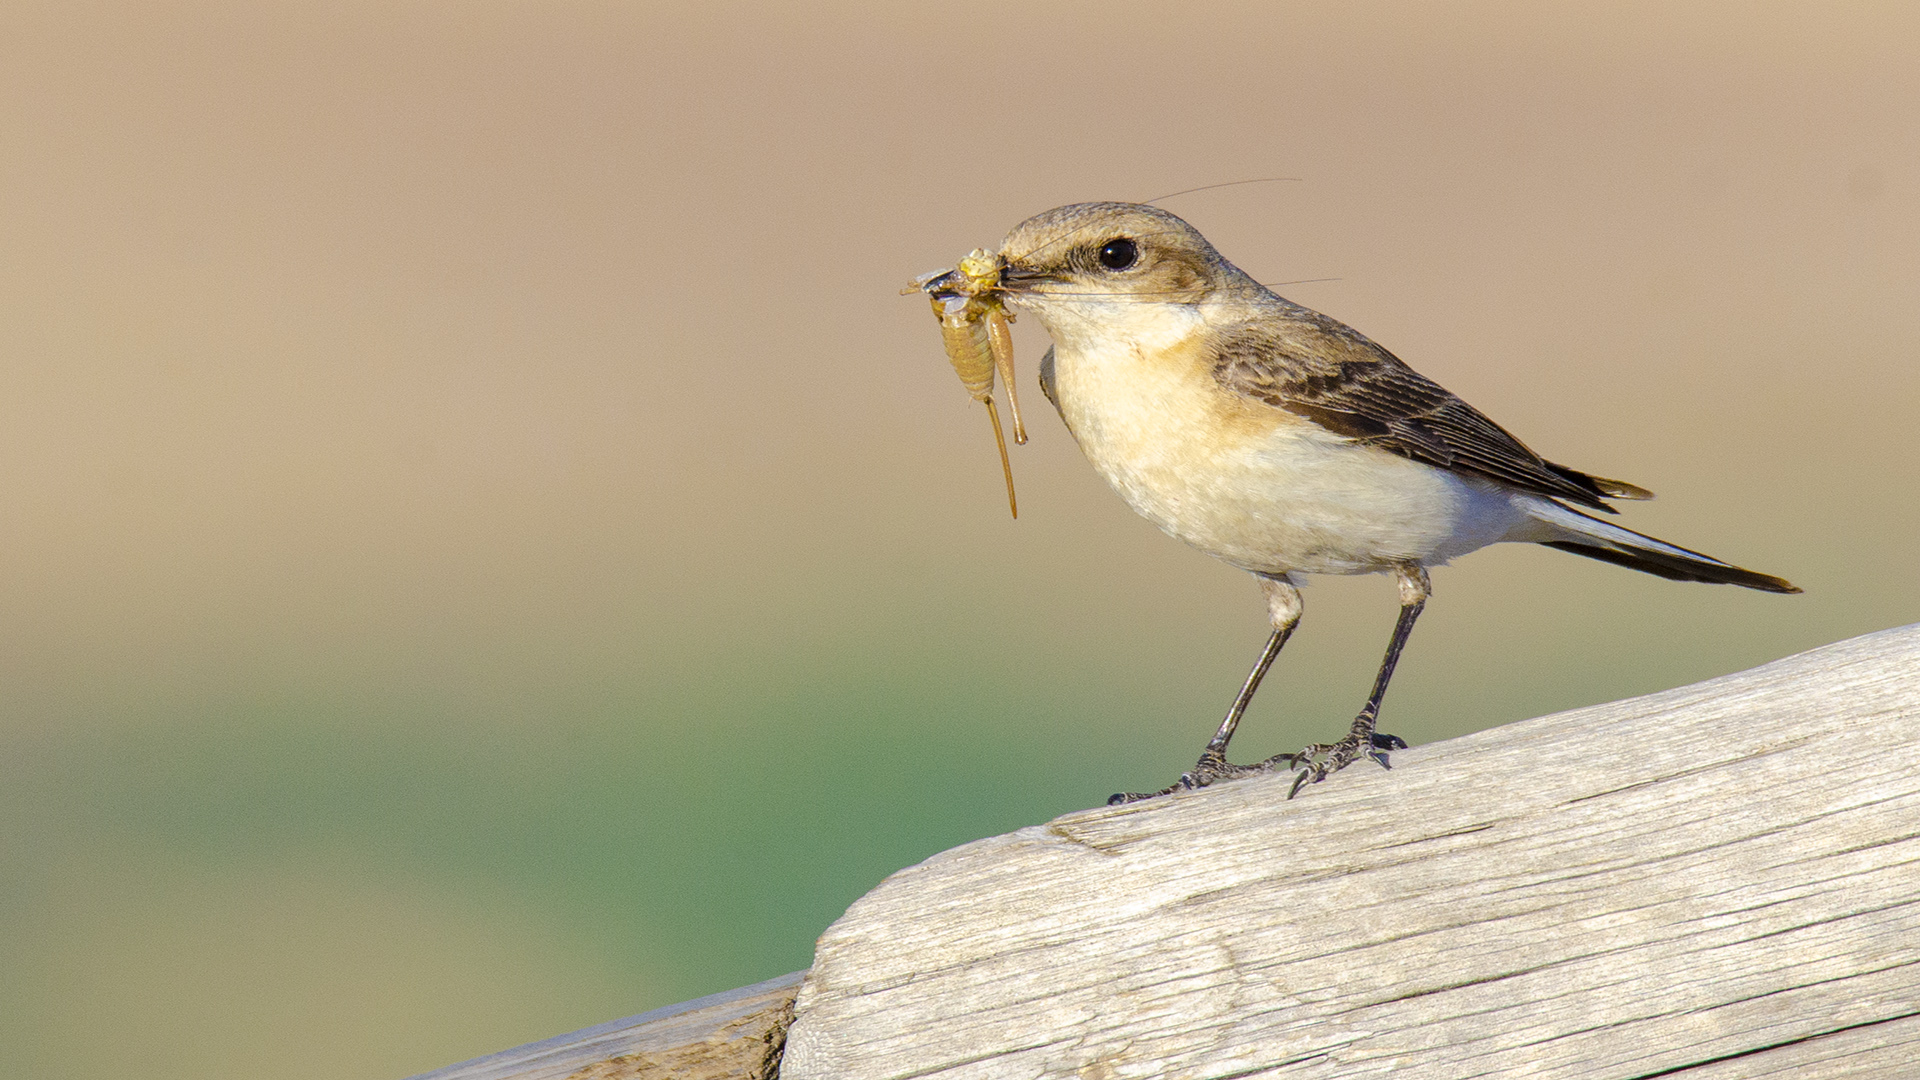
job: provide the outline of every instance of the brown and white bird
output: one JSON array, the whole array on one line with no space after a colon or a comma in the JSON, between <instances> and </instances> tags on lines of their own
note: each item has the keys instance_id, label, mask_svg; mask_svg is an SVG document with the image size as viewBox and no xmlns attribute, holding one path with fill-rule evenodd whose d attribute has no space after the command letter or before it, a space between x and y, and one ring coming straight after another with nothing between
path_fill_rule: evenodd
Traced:
<instances>
[{"instance_id":1,"label":"brown and white bird","mask_svg":"<svg viewBox=\"0 0 1920 1080\"><path fill-rule=\"evenodd\" d=\"M1148 205L1102 202L1064 206L1033 217L1012 230L1001 247L1003 299L1035 315L1054 342L1041 366L1041 384L1089 461L1133 509L1168 533L1257 577L1273 631L1225 718L1193 768L1161 794L1284 766L1300 770L1293 792L1365 755L1383 766L1404 741L1375 732L1377 712L1400 653L1431 591L1427 569L1497 541L1538 543L1676 580L1726 583L1783 594L1801 591L1783 579L1747 570L1615 525L1584 511L1613 512L1604 499L1649 499L1645 489L1548 462L1478 411L1356 331L1273 293L1220 256L1201 234L1177 216ZM1257 686L1301 618L1301 575L1393 573L1399 582L1402 609L1372 690L1345 738L1243 767L1226 761L1226 747Z\"/></svg>"}]
</instances>

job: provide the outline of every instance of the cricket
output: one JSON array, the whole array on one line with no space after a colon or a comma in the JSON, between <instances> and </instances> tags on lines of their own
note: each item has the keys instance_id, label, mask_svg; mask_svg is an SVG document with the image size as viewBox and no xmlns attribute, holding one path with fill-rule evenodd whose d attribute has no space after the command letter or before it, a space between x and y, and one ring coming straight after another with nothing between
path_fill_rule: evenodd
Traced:
<instances>
[{"instance_id":1,"label":"cricket","mask_svg":"<svg viewBox=\"0 0 1920 1080\"><path fill-rule=\"evenodd\" d=\"M1012 516L1017 519L1018 505L1005 438L993 394L996 375L1005 383L1016 445L1028 442L1016 394L1010 322L1015 318L1006 308L1000 292L1004 258L977 248L952 268L924 275L902 290L903 295L922 291L929 296L949 360L971 397L986 406L1001 462Z\"/></svg>"}]
</instances>

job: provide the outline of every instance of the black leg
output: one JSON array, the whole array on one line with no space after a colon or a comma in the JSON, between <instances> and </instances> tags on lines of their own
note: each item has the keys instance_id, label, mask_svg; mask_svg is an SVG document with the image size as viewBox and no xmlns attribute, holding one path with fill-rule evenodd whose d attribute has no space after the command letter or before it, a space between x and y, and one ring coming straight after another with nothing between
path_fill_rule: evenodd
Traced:
<instances>
[{"instance_id":1,"label":"black leg","mask_svg":"<svg viewBox=\"0 0 1920 1080\"><path fill-rule=\"evenodd\" d=\"M1108 799L1109 806L1206 786L1218 780L1271 771L1274 767L1270 761L1247 767L1233 765L1225 759L1226 749L1239 723L1264 677L1298 623L1301 607L1298 589L1284 578L1263 577L1261 582L1267 597L1273 631L1216 732L1206 745L1193 770L1183 774L1174 784L1153 793L1118 793Z\"/></svg>"},{"instance_id":2,"label":"black leg","mask_svg":"<svg viewBox=\"0 0 1920 1080\"><path fill-rule=\"evenodd\" d=\"M1293 625L1273 631L1220 726L1203 751L1203 758L1210 756L1223 759L1228 745L1240 721L1265 675L1290 636Z\"/></svg>"},{"instance_id":3,"label":"black leg","mask_svg":"<svg viewBox=\"0 0 1920 1080\"><path fill-rule=\"evenodd\" d=\"M1372 691L1346 737L1334 744L1313 744L1296 754L1278 756L1265 763L1275 767L1283 760L1300 771L1289 795L1290 799L1307 782L1318 782L1363 755L1384 767L1390 767L1386 751L1405 748L1405 742L1394 736L1376 734L1375 727L1382 700L1413 627L1431 593L1430 579L1423 567L1403 567L1398 572L1402 601L1402 608Z\"/></svg>"}]
</instances>

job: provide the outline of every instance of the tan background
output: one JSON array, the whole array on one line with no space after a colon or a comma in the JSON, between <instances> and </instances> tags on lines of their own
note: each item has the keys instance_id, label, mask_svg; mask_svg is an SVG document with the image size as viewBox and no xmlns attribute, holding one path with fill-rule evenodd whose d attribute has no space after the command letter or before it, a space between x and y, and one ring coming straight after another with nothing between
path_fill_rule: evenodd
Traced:
<instances>
[{"instance_id":1,"label":"tan background","mask_svg":"<svg viewBox=\"0 0 1920 1080\"><path fill-rule=\"evenodd\" d=\"M0 402L0 1076L394 1076L805 966L812 936L884 873L945 847L1172 778L1208 732L1264 632L1252 585L1136 520L1082 463L1031 383L1038 328L1018 327L1034 442L1015 456L1025 515L1008 522L984 420L945 367L925 304L895 289L1048 206L1275 174L1301 178L1169 199L1236 262L1284 293L1354 324L1558 460L1658 490L1626 523L1803 584L1803 598L1672 584L1541 549L1484 551L1445 571L1388 703L1384 728L1418 740L1705 677L1920 616L1916 345L1920 345L1920 18L1910 4L1380 4L1102 5L134 4L13 2L0 15ZM1360 699L1393 617L1389 582L1325 581L1243 736L1248 756L1337 733Z\"/></svg>"}]
</instances>

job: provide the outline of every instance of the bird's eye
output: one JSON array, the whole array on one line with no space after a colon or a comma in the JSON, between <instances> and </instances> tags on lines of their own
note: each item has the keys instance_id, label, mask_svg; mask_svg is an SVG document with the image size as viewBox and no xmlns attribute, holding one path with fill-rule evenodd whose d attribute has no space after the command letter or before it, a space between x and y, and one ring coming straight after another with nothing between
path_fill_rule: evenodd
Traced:
<instances>
[{"instance_id":1,"label":"bird's eye","mask_svg":"<svg viewBox=\"0 0 1920 1080\"><path fill-rule=\"evenodd\" d=\"M1111 271L1123 271L1133 266L1138 258L1138 246L1132 239L1121 237L1109 241L1099 250L1098 260L1103 267Z\"/></svg>"}]
</instances>

